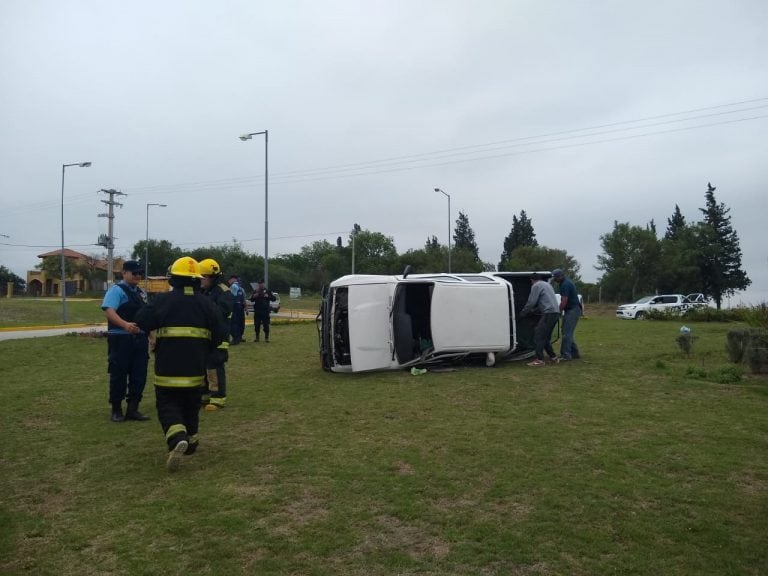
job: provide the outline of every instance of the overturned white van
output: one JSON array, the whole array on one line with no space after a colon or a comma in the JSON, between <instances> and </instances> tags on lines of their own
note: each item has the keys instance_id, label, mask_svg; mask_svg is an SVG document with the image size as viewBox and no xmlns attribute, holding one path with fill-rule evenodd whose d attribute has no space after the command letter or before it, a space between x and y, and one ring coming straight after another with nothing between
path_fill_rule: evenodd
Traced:
<instances>
[{"instance_id":1,"label":"overturned white van","mask_svg":"<svg viewBox=\"0 0 768 576\"><path fill-rule=\"evenodd\" d=\"M317 319L322 367L333 372L353 372L377 370L390 370L473 358L483 360L490 366L500 359L525 358L533 354L532 334L535 317L518 321L517 317L529 294L531 272L494 272L471 274L426 274L395 276L375 275L350 275L335 280L324 292L320 312Z\"/></svg>"}]
</instances>

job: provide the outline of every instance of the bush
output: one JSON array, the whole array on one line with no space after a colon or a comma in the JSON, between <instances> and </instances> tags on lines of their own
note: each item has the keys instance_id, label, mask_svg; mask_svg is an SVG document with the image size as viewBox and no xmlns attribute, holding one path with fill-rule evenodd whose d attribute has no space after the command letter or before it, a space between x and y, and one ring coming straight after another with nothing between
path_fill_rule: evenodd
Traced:
<instances>
[{"instance_id":1,"label":"bush","mask_svg":"<svg viewBox=\"0 0 768 576\"><path fill-rule=\"evenodd\" d=\"M711 322L737 322L743 320L741 309L722 309L718 310L714 308L706 307L696 307L688 310L685 314L686 321Z\"/></svg>"},{"instance_id":2,"label":"bush","mask_svg":"<svg viewBox=\"0 0 768 576\"><path fill-rule=\"evenodd\" d=\"M742 378L743 371L741 366L733 365L727 365L722 367L716 372L713 375L714 380L718 383L723 384L728 384L740 382Z\"/></svg>"},{"instance_id":3,"label":"bush","mask_svg":"<svg viewBox=\"0 0 768 576\"><path fill-rule=\"evenodd\" d=\"M696 338L690 331L679 333L676 337L676 341L678 345L682 352L688 356L690 356L693 346L693 344Z\"/></svg>"},{"instance_id":4,"label":"bush","mask_svg":"<svg viewBox=\"0 0 768 576\"><path fill-rule=\"evenodd\" d=\"M768 304L764 302L757 306L742 309L743 320L750 326L761 328L768 328Z\"/></svg>"},{"instance_id":5,"label":"bush","mask_svg":"<svg viewBox=\"0 0 768 576\"><path fill-rule=\"evenodd\" d=\"M757 374L764 374L768 373L768 331L753 329L750 337L746 354L746 360L749 364L752 373Z\"/></svg>"},{"instance_id":6,"label":"bush","mask_svg":"<svg viewBox=\"0 0 768 576\"><path fill-rule=\"evenodd\" d=\"M752 373L768 373L768 330L761 328L748 328L744 329L738 329L729 331L727 335L726 348L729 358L733 363L740 363L745 362L749 364Z\"/></svg>"},{"instance_id":7,"label":"bush","mask_svg":"<svg viewBox=\"0 0 768 576\"><path fill-rule=\"evenodd\" d=\"M731 330L727 333L726 349L730 361L734 363L740 363L745 360L745 355L751 335L752 330L743 328Z\"/></svg>"}]
</instances>

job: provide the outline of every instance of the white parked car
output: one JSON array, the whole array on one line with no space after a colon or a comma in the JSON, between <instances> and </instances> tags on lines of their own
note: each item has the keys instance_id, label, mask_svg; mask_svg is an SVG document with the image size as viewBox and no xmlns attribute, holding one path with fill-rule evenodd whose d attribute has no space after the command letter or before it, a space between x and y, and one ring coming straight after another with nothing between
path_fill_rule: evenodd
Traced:
<instances>
[{"instance_id":1,"label":"white parked car","mask_svg":"<svg viewBox=\"0 0 768 576\"><path fill-rule=\"evenodd\" d=\"M376 370L390 370L471 358L484 359L487 365L493 365L497 360L530 357L533 348L532 335L536 318L516 319L530 292L530 272L470 274L425 274L396 276L374 275L349 275L336 280L324 291L321 310L317 317L322 367L332 372L354 372Z\"/></svg>"}]
</instances>

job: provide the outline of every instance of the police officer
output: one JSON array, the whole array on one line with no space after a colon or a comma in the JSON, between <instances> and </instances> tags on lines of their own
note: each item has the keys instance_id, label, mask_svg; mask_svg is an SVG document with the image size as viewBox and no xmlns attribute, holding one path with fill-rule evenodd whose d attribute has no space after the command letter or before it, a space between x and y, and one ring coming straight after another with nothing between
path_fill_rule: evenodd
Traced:
<instances>
[{"instance_id":1,"label":"police officer","mask_svg":"<svg viewBox=\"0 0 768 576\"><path fill-rule=\"evenodd\" d=\"M224 283L219 264L213 259L208 258L200 261L201 283L201 292L212 300L219 310L227 326L227 336L209 356L206 374L206 386L203 391L203 399L206 411L214 411L225 406L226 401L227 383L225 365L228 360L229 336L229 330L233 308L233 297L228 284Z\"/></svg>"},{"instance_id":2,"label":"police officer","mask_svg":"<svg viewBox=\"0 0 768 576\"><path fill-rule=\"evenodd\" d=\"M169 453L166 465L170 472L176 471L179 467L184 454L193 454L198 446L199 412L208 356L226 338L227 330L221 314L209 298L200 293L200 265L192 257L184 256L176 260L169 269L169 282L173 290L158 295L153 302L141 309L137 315L136 322L145 332L156 330L155 362L155 388L158 417L164 433Z\"/></svg>"},{"instance_id":3,"label":"police officer","mask_svg":"<svg viewBox=\"0 0 768 576\"><path fill-rule=\"evenodd\" d=\"M255 335L254 342L259 342L260 338L260 327L263 326L265 338L265 342L269 343L270 325L270 313L271 309L270 302L276 301L276 296L269 290L265 286L264 279L260 279L257 287L252 294L250 299L253 303L254 323Z\"/></svg>"},{"instance_id":4,"label":"police officer","mask_svg":"<svg viewBox=\"0 0 768 576\"><path fill-rule=\"evenodd\" d=\"M235 275L231 275L228 280L229 288L233 298L233 309L230 326L231 345L235 345L240 344L243 340L245 325L245 316L246 312L245 303L245 292L241 286L239 278Z\"/></svg>"},{"instance_id":5,"label":"police officer","mask_svg":"<svg viewBox=\"0 0 768 576\"><path fill-rule=\"evenodd\" d=\"M101 305L108 323L108 349L109 401L112 407L111 422L121 422L125 420L145 421L150 419L138 410L145 388L149 355L147 333L141 330L135 322L136 313L146 304L146 295L138 285L144 275L141 264L135 260L128 260L123 263L122 270L123 279L109 288ZM122 401L127 398L127 412L123 416Z\"/></svg>"}]
</instances>

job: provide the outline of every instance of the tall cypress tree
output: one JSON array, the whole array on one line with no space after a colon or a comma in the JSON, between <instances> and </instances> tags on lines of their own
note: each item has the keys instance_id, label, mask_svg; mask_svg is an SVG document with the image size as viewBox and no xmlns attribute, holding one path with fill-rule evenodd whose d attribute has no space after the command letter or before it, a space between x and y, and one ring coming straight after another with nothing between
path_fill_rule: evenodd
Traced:
<instances>
[{"instance_id":1,"label":"tall cypress tree","mask_svg":"<svg viewBox=\"0 0 768 576\"><path fill-rule=\"evenodd\" d=\"M687 226L685 219L678 205L676 203L675 210L671 217L667 219L667 227L664 238L673 241L677 240L682 232Z\"/></svg>"},{"instance_id":2,"label":"tall cypress tree","mask_svg":"<svg viewBox=\"0 0 768 576\"><path fill-rule=\"evenodd\" d=\"M475 241L475 235L469 223L468 217L464 213L460 211L456 223L453 236L454 244L456 250L461 250L463 249L471 253L477 262L479 259L478 248Z\"/></svg>"},{"instance_id":3,"label":"tall cypress tree","mask_svg":"<svg viewBox=\"0 0 768 576\"><path fill-rule=\"evenodd\" d=\"M741 259L742 255L737 234L731 225L730 209L722 203L717 203L714 192L717 188L708 183L708 188L705 194L706 206L700 209L704 216L701 226L700 245L700 265L703 285L702 291L715 300L716 306L720 309L723 296L732 294L747 287L751 282L745 271L741 269Z\"/></svg>"},{"instance_id":4,"label":"tall cypress tree","mask_svg":"<svg viewBox=\"0 0 768 576\"><path fill-rule=\"evenodd\" d=\"M525 210L521 210L519 219L516 215L513 215L513 221L511 231L505 239L503 245L503 251L500 257L498 269L503 270L506 262L512 257L513 250L519 247L526 246L536 247L538 244L531 220L527 216Z\"/></svg>"}]
</instances>

